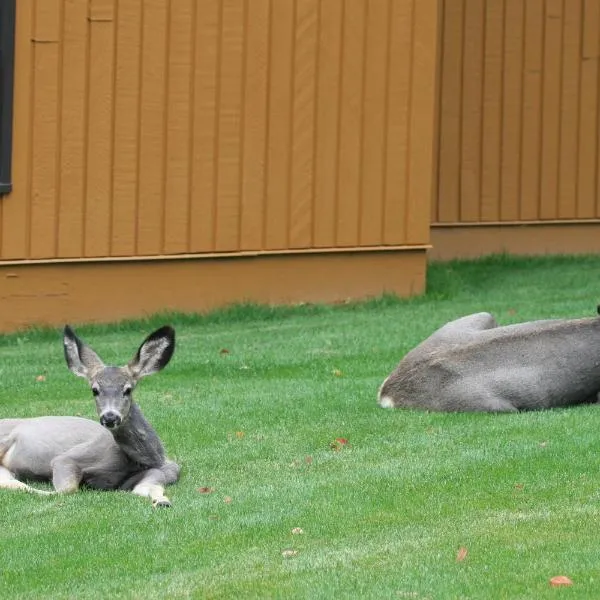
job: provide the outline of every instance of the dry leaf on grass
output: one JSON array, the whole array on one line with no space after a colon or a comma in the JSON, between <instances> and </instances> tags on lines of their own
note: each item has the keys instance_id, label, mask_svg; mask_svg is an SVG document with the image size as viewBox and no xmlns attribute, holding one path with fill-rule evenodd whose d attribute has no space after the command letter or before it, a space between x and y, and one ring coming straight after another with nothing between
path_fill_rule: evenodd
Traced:
<instances>
[{"instance_id":1,"label":"dry leaf on grass","mask_svg":"<svg viewBox=\"0 0 600 600\"><path fill-rule=\"evenodd\" d=\"M456 558L456 562L460 562L464 561L467 557L468 553L468 549L464 547L460 547L458 551L457 552Z\"/></svg>"},{"instance_id":2,"label":"dry leaf on grass","mask_svg":"<svg viewBox=\"0 0 600 600\"><path fill-rule=\"evenodd\" d=\"M197 488L197 491L202 494L209 494L214 492L215 491L214 488L206 486L202 487Z\"/></svg>"},{"instance_id":3,"label":"dry leaf on grass","mask_svg":"<svg viewBox=\"0 0 600 600\"><path fill-rule=\"evenodd\" d=\"M292 529L291 533L295 535L299 535L304 533L303 529L299 527L296 527Z\"/></svg>"},{"instance_id":4,"label":"dry leaf on grass","mask_svg":"<svg viewBox=\"0 0 600 600\"><path fill-rule=\"evenodd\" d=\"M220 355L226 355L230 353L231 352L227 349L225 348L221 348L219 352Z\"/></svg>"},{"instance_id":5,"label":"dry leaf on grass","mask_svg":"<svg viewBox=\"0 0 600 600\"><path fill-rule=\"evenodd\" d=\"M340 438L342 437L338 438L334 438L336 439L330 443L330 448L335 451L339 451L350 444L346 438Z\"/></svg>"},{"instance_id":6,"label":"dry leaf on grass","mask_svg":"<svg viewBox=\"0 0 600 600\"><path fill-rule=\"evenodd\" d=\"M306 456L305 459L305 463L309 465L312 464L313 460L312 456Z\"/></svg>"},{"instance_id":7,"label":"dry leaf on grass","mask_svg":"<svg viewBox=\"0 0 600 600\"><path fill-rule=\"evenodd\" d=\"M570 586L573 585L573 581L569 578L565 576L556 576L551 578L549 582L552 587L566 586Z\"/></svg>"},{"instance_id":8,"label":"dry leaf on grass","mask_svg":"<svg viewBox=\"0 0 600 600\"><path fill-rule=\"evenodd\" d=\"M36 377L36 381L38 382L42 382L46 381L46 376L44 375L39 375Z\"/></svg>"},{"instance_id":9,"label":"dry leaf on grass","mask_svg":"<svg viewBox=\"0 0 600 600\"><path fill-rule=\"evenodd\" d=\"M341 377L343 374L341 370L337 369L333 369L332 372L333 375L337 377Z\"/></svg>"},{"instance_id":10,"label":"dry leaf on grass","mask_svg":"<svg viewBox=\"0 0 600 600\"><path fill-rule=\"evenodd\" d=\"M235 434L236 438L241 439L245 436L245 433L242 431L237 431Z\"/></svg>"},{"instance_id":11,"label":"dry leaf on grass","mask_svg":"<svg viewBox=\"0 0 600 600\"><path fill-rule=\"evenodd\" d=\"M227 504L230 504L232 502L232 498L230 496L226 496L223 498L223 502Z\"/></svg>"},{"instance_id":12,"label":"dry leaf on grass","mask_svg":"<svg viewBox=\"0 0 600 600\"><path fill-rule=\"evenodd\" d=\"M299 553L295 550L290 548L286 549L285 549L281 551L282 556L286 558L295 556Z\"/></svg>"}]
</instances>

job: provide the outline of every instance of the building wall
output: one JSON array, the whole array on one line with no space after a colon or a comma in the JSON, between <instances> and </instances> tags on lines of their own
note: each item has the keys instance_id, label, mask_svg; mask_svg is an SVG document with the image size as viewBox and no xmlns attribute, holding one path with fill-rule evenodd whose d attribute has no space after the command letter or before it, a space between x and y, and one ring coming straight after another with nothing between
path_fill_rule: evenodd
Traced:
<instances>
[{"instance_id":1,"label":"building wall","mask_svg":"<svg viewBox=\"0 0 600 600\"><path fill-rule=\"evenodd\" d=\"M437 188L432 201L432 229L433 257L477 254L476 238L490 242L479 251L513 250L511 238L514 234L514 247L531 252L556 251L598 251L600 234L600 201L598 172L600 167L599 114L600 1L596 0L577 1L543 0L441 0L439 116L437 163ZM530 236L532 225L541 225L551 243L539 245L541 233ZM556 227L555 223L564 223L565 235ZM529 234L516 227L527 224ZM473 229L486 225L485 233Z\"/></svg>"},{"instance_id":2,"label":"building wall","mask_svg":"<svg viewBox=\"0 0 600 600\"><path fill-rule=\"evenodd\" d=\"M170 255L174 254L428 244L431 187L436 29L436 0L146 0L18 0L14 193L2 200L0 259L13 259Z\"/></svg>"},{"instance_id":3,"label":"building wall","mask_svg":"<svg viewBox=\"0 0 600 600\"><path fill-rule=\"evenodd\" d=\"M406 294L423 290L432 191L438 15L438 0L102 0L18 0L17 7L15 77L13 192L0 199L0 277L5 281L0 312L20 311L5 328L36 322L60 322L76 309L87 280L69 263L85 261L119 261L114 270L89 266L107 287L120 284L124 273L136 274L140 289L151 290L162 259L179 273L198 273L213 259L239 256L239 266L259 278L275 254L289 255L296 284L290 286L289 277L269 278L265 288L251 285L247 294L236 284L220 278L219 301L337 299L348 289L356 297L390 291ZM56 311L38 310L45 299L24 266L52 262L52 280L64 282ZM203 309L215 305L214 295L201 293L191 284L174 286L166 309ZM315 260L299 260L296 253L315 253L349 279L343 284L331 276L314 277ZM157 308L143 293L135 306L114 311L114 317L135 316ZM110 319L99 296L78 319L95 320L98 313ZM374 266L372 261L396 266L391 272ZM186 271L174 266L176 257L186 261ZM139 269L141 259L149 259L148 268ZM371 259L358 258L362 252L373 252ZM26 307L18 300L30 294ZM329 252L342 253L332 262Z\"/></svg>"}]
</instances>

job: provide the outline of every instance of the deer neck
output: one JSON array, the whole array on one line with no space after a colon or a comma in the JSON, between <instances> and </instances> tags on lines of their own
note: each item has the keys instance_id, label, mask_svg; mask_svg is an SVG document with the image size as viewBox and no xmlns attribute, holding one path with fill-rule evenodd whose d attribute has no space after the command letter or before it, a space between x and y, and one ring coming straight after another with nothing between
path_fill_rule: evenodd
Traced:
<instances>
[{"instance_id":1,"label":"deer neck","mask_svg":"<svg viewBox=\"0 0 600 600\"><path fill-rule=\"evenodd\" d=\"M137 405L133 401L128 416L125 421L114 434L114 438L121 449L128 457L132 461L137 464L146 467L159 467L165 462L164 449L160 440L156 432L146 419Z\"/></svg>"}]
</instances>

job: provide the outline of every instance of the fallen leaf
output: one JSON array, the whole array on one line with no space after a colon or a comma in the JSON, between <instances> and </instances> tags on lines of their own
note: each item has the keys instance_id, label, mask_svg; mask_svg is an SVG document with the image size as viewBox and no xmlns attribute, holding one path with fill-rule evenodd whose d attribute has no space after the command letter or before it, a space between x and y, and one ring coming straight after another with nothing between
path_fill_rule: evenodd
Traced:
<instances>
[{"instance_id":1,"label":"fallen leaf","mask_svg":"<svg viewBox=\"0 0 600 600\"><path fill-rule=\"evenodd\" d=\"M539 443L539 446L543 448L547 446L547 442L545 441Z\"/></svg>"},{"instance_id":2,"label":"fallen leaf","mask_svg":"<svg viewBox=\"0 0 600 600\"><path fill-rule=\"evenodd\" d=\"M513 485L516 490L523 490L524 488L524 484L520 483L517 483Z\"/></svg>"},{"instance_id":3,"label":"fallen leaf","mask_svg":"<svg viewBox=\"0 0 600 600\"><path fill-rule=\"evenodd\" d=\"M295 550L290 548L291 549L285 549L281 551L282 556L287 558L288 557L296 556L299 553Z\"/></svg>"},{"instance_id":4,"label":"fallen leaf","mask_svg":"<svg viewBox=\"0 0 600 600\"><path fill-rule=\"evenodd\" d=\"M238 439L242 439L245 435L246 434L242 431L237 431L235 434Z\"/></svg>"},{"instance_id":5,"label":"fallen leaf","mask_svg":"<svg viewBox=\"0 0 600 600\"><path fill-rule=\"evenodd\" d=\"M306 456L305 459L305 463L309 465L312 464L313 460L312 456Z\"/></svg>"},{"instance_id":6,"label":"fallen leaf","mask_svg":"<svg viewBox=\"0 0 600 600\"><path fill-rule=\"evenodd\" d=\"M214 488L206 486L207 487L201 487L197 489L198 492L202 494L209 494L214 492L215 491Z\"/></svg>"},{"instance_id":7,"label":"fallen leaf","mask_svg":"<svg viewBox=\"0 0 600 600\"><path fill-rule=\"evenodd\" d=\"M223 498L223 502L227 504L230 504L232 502L232 498L230 496L226 496Z\"/></svg>"},{"instance_id":8,"label":"fallen leaf","mask_svg":"<svg viewBox=\"0 0 600 600\"><path fill-rule=\"evenodd\" d=\"M343 373L342 372L341 370L337 369L333 369L332 372L333 375L337 377L341 377Z\"/></svg>"},{"instance_id":9,"label":"fallen leaf","mask_svg":"<svg viewBox=\"0 0 600 600\"><path fill-rule=\"evenodd\" d=\"M461 562L465 560L468 554L468 550L464 547L460 547L457 553L456 558L456 562Z\"/></svg>"},{"instance_id":10,"label":"fallen leaf","mask_svg":"<svg viewBox=\"0 0 600 600\"><path fill-rule=\"evenodd\" d=\"M224 348L221 348L219 352L220 355L225 355L230 353L228 349Z\"/></svg>"},{"instance_id":11,"label":"fallen leaf","mask_svg":"<svg viewBox=\"0 0 600 600\"><path fill-rule=\"evenodd\" d=\"M46 376L44 375L39 375L36 377L36 381L40 382L44 382L46 380Z\"/></svg>"},{"instance_id":12,"label":"fallen leaf","mask_svg":"<svg viewBox=\"0 0 600 600\"><path fill-rule=\"evenodd\" d=\"M573 581L569 578L565 576L556 576L551 578L549 582L552 587L566 586L570 586L573 585Z\"/></svg>"},{"instance_id":13,"label":"fallen leaf","mask_svg":"<svg viewBox=\"0 0 600 600\"><path fill-rule=\"evenodd\" d=\"M330 444L330 448L335 451L339 451L343 449L345 446L349 445L348 440L344 438L337 438L332 442Z\"/></svg>"},{"instance_id":14,"label":"fallen leaf","mask_svg":"<svg viewBox=\"0 0 600 600\"><path fill-rule=\"evenodd\" d=\"M213 514L215 515L209 515L208 518L210 520L218 520L220 519L219 515Z\"/></svg>"},{"instance_id":15,"label":"fallen leaf","mask_svg":"<svg viewBox=\"0 0 600 600\"><path fill-rule=\"evenodd\" d=\"M303 529L299 527L296 527L292 529L291 533L295 535L299 535L304 533Z\"/></svg>"}]
</instances>

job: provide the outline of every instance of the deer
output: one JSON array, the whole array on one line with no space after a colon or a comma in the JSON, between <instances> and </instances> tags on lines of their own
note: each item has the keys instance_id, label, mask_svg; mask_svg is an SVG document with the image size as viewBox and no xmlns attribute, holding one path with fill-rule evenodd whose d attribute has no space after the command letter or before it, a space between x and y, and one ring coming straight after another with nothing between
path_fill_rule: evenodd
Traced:
<instances>
[{"instance_id":1,"label":"deer","mask_svg":"<svg viewBox=\"0 0 600 600\"><path fill-rule=\"evenodd\" d=\"M445 324L413 349L408 352L379 388L377 402L382 408L411 408L445 412L512 412L558 408L600 401L600 317L572 319L547 319L500 326L490 313L481 312L462 317Z\"/></svg>"},{"instance_id":2,"label":"deer","mask_svg":"<svg viewBox=\"0 0 600 600\"><path fill-rule=\"evenodd\" d=\"M160 371L169 363L175 349L175 330L169 326L164 326L151 333L143 342L132 359L124 366L106 366L93 349L81 340L70 326L65 325L63 339L64 353L68 368L77 376L87 380L95 401L99 421L75 416L45 416L26 418L9 418L0 420L0 488L24 491L40 495L67 494L77 492L82 485L98 490L125 490L137 495L150 498L154 507L171 507L171 502L164 494L164 487L179 481L180 465L166 458L162 442L133 399L133 391L140 379ZM52 482L54 491L41 490L25 483L21 479Z\"/></svg>"}]
</instances>

